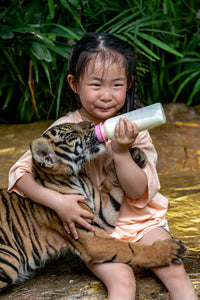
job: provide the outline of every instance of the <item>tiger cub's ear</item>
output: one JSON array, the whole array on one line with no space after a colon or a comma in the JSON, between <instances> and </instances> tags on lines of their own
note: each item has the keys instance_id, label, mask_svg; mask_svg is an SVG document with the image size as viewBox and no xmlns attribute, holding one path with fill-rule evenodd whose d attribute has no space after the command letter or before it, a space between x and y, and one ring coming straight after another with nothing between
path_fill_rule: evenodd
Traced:
<instances>
[{"instance_id":1,"label":"tiger cub's ear","mask_svg":"<svg viewBox=\"0 0 200 300\"><path fill-rule=\"evenodd\" d=\"M31 150L33 158L41 167L50 168L52 168L56 162L56 159L54 153L50 144L47 139L43 138L45 137L41 137L37 139L36 139L31 142Z\"/></svg>"}]
</instances>

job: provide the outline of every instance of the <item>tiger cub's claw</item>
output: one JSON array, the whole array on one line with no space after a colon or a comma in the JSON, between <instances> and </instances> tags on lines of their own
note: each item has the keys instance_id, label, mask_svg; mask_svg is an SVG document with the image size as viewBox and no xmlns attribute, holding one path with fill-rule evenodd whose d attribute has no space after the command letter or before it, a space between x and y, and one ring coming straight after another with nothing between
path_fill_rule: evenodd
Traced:
<instances>
[{"instance_id":1,"label":"tiger cub's claw","mask_svg":"<svg viewBox=\"0 0 200 300\"><path fill-rule=\"evenodd\" d=\"M177 253L173 259L172 257L172 263L175 264L181 264L182 262L183 257L186 255L187 251L187 249L185 245L182 241L174 239L171 240L176 243L179 247L177 250Z\"/></svg>"}]
</instances>

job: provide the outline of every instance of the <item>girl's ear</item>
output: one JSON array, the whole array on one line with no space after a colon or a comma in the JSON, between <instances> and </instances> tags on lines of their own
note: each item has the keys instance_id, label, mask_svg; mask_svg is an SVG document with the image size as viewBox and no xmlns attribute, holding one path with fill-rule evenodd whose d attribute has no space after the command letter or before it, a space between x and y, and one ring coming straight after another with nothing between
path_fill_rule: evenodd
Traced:
<instances>
[{"instance_id":1,"label":"girl's ear","mask_svg":"<svg viewBox=\"0 0 200 300\"><path fill-rule=\"evenodd\" d=\"M131 79L129 83L128 82L127 90L127 92L132 85L134 80L134 76L132 75L131 74Z\"/></svg>"},{"instance_id":2,"label":"girl's ear","mask_svg":"<svg viewBox=\"0 0 200 300\"><path fill-rule=\"evenodd\" d=\"M67 76L67 80L70 86L73 91L73 92L77 94L78 93L77 90L77 82L74 76L70 74Z\"/></svg>"}]
</instances>

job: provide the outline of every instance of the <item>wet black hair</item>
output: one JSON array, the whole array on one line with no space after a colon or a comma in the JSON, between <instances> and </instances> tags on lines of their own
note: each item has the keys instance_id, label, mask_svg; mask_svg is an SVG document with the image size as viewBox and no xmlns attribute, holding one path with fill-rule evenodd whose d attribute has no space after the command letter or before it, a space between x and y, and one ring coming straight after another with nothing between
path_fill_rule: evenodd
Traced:
<instances>
[{"instance_id":1,"label":"wet black hair","mask_svg":"<svg viewBox=\"0 0 200 300\"><path fill-rule=\"evenodd\" d=\"M136 55L133 47L129 43L118 38L111 34L107 33L96 33L95 32L86 34L77 42L76 42L72 48L68 63L67 75L69 74L73 75L77 83L78 83L81 77L84 73L87 66L90 60L100 55L103 63L108 56L112 58L113 62L119 60L119 53L120 55L120 60L122 56L124 66L125 66L127 78L127 84L129 85L132 80L132 75L134 78L133 82L127 93L125 102L123 107L121 108L120 113L128 112L137 108L141 107L141 105L138 94L137 78L136 73ZM74 93L67 81L67 97L71 100L72 110L81 109L81 102L79 98L78 94Z\"/></svg>"}]
</instances>

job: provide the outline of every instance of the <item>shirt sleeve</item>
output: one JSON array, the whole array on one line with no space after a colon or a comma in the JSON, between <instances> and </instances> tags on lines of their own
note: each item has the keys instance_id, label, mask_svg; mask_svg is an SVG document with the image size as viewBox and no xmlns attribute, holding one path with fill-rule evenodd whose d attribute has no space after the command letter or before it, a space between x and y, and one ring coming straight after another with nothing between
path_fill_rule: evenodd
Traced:
<instances>
[{"instance_id":1,"label":"shirt sleeve","mask_svg":"<svg viewBox=\"0 0 200 300\"><path fill-rule=\"evenodd\" d=\"M152 141L152 140L148 131L142 131L138 136L134 143L133 147L137 147L141 149L145 152L148 161L146 166L144 167L143 171L146 173L147 177L147 181L148 185L146 190L143 196L137 199L131 199L130 197L126 197L126 198L130 205L132 205L138 208L142 208L146 206L151 199L157 194L160 189L160 184L156 168L157 160L157 153Z\"/></svg>"},{"instance_id":2,"label":"shirt sleeve","mask_svg":"<svg viewBox=\"0 0 200 300\"><path fill-rule=\"evenodd\" d=\"M8 177L8 192L13 192L13 191L22 196L25 197L21 192L17 189L16 184L21 177L27 173L31 173L32 175L32 155L30 150L29 150L12 166L9 172ZM81 121L80 119L79 121L79 116L80 115L76 116L77 114L70 113L64 117L60 118L51 125L47 130L52 127L56 125L59 125L68 122L74 122Z\"/></svg>"},{"instance_id":3,"label":"shirt sleeve","mask_svg":"<svg viewBox=\"0 0 200 300\"><path fill-rule=\"evenodd\" d=\"M16 186L17 181L24 175L27 173L31 173L32 175L32 156L30 150L29 150L12 166L9 172L8 177L8 192L15 192L24 197L26 196L18 190Z\"/></svg>"}]
</instances>

